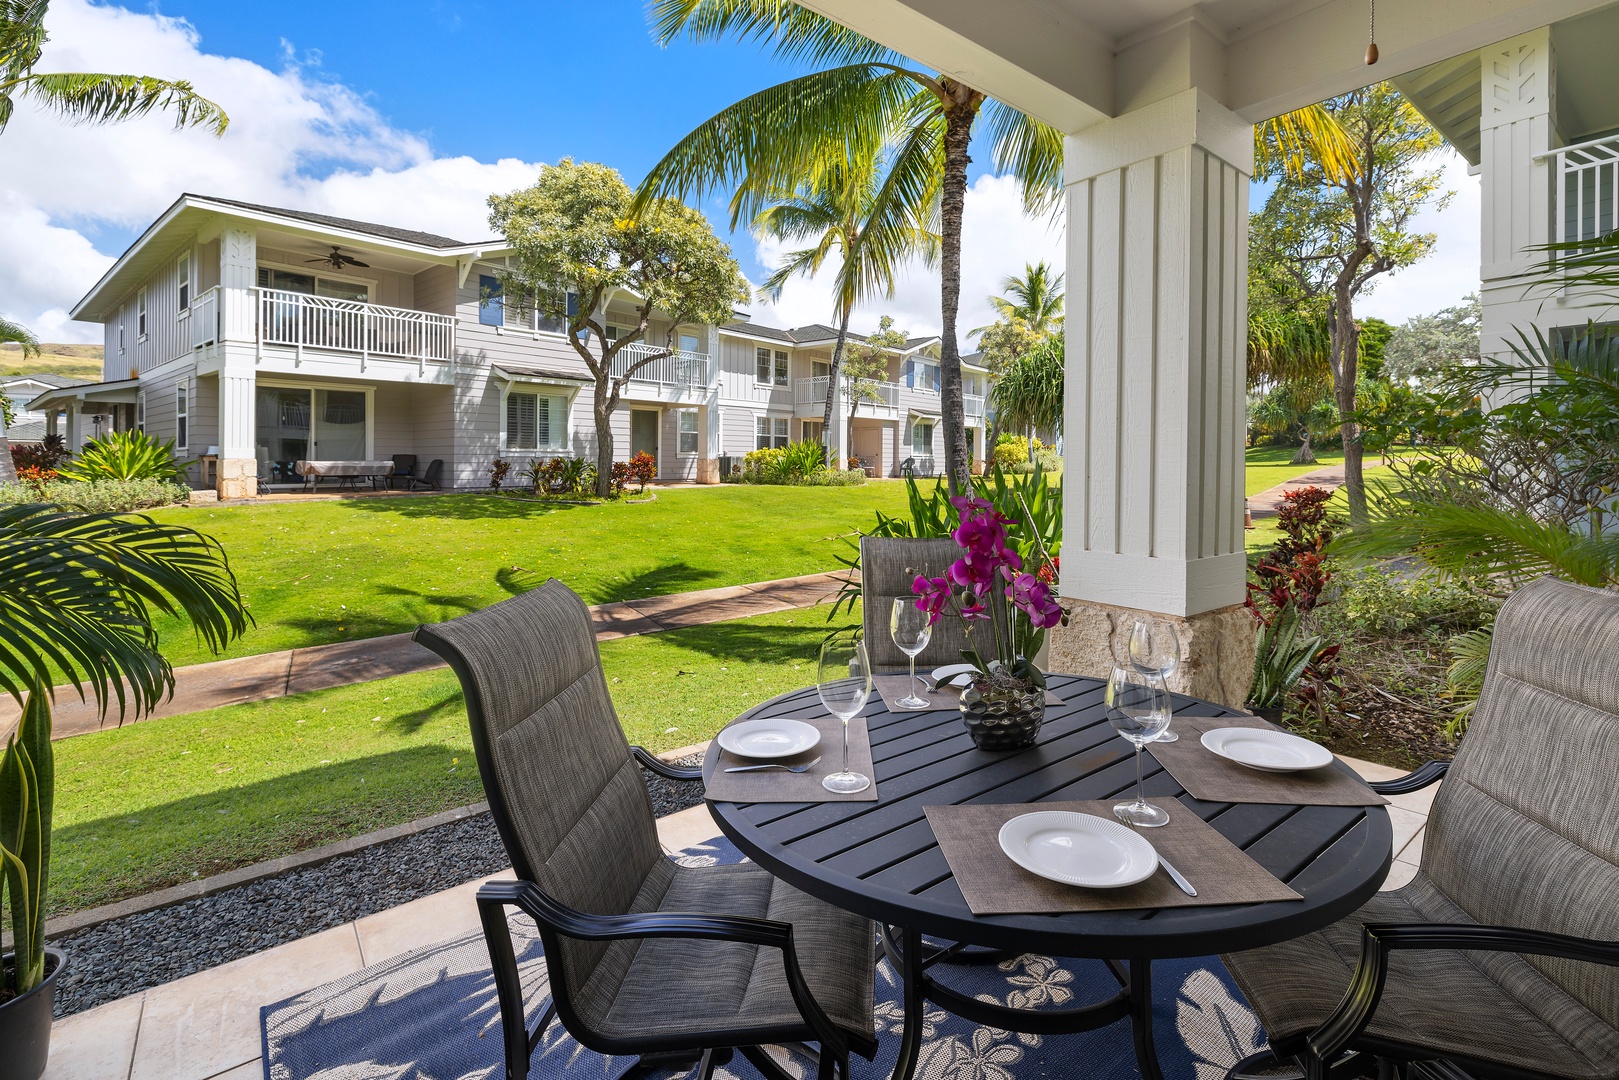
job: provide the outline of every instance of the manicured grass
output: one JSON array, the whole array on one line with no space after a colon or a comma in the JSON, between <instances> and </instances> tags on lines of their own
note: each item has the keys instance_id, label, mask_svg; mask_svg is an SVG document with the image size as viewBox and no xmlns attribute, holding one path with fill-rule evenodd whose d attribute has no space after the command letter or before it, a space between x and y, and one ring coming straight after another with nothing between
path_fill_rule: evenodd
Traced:
<instances>
[{"instance_id":1,"label":"manicured grass","mask_svg":"<svg viewBox=\"0 0 1619 1080\"><path fill-rule=\"evenodd\" d=\"M1245 495L1250 496L1323 467L1342 464L1344 457L1341 447L1317 447L1315 451L1318 461L1317 465L1297 465L1289 463L1297 448L1269 446L1252 448L1246 450Z\"/></svg>"},{"instance_id":2,"label":"manicured grass","mask_svg":"<svg viewBox=\"0 0 1619 1080\"><path fill-rule=\"evenodd\" d=\"M49 908L53 914L90 907L476 802L483 798L458 685L450 671L440 670L267 701L154 720L57 742L57 789ZM630 741L659 751L702 742L742 711L774 695L813 683L816 651L829 626L824 606L603 643L601 651L611 694ZM854 625L859 610L832 625Z\"/></svg>"},{"instance_id":3,"label":"manicured grass","mask_svg":"<svg viewBox=\"0 0 1619 1080\"><path fill-rule=\"evenodd\" d=\"M903 513L907 491L902 483L884 481L842 489L725 485L718 488L661 490L654 503L559 506L471 494L413 498L368 499L161 510L154 517L200 529L223 543L257 624L223 655L247 655L402 632L497 602L529 584L557 576L592 604L787 577L839 568L835 555L848 549L837 537L872 525L876 512ZM158 622L164 652L176 666L213 659L178 619Z\"/></svg>"},{"instance_id":4,"label":"manicured grass","mask_svg":"<svg viewBox=\"0 0 1619 1080\"><path fill-rule=\"evenodd\" d=\"M1282 536L1275 516L1255 518L1255 528L1246 532L1246 550L1249 557L1268 551ZM1368 482L1368 499L1375 505L1377 490L1372 484L1377 481L1387 483L1393 479L1387 468L1373 463L1378 458L1370 458L1364 470L1364 474ZM1329 512L1344 519L1348 518L1347 492L1345 488L1339 487L1328 504Z\"/></svg>"}]
</instances>

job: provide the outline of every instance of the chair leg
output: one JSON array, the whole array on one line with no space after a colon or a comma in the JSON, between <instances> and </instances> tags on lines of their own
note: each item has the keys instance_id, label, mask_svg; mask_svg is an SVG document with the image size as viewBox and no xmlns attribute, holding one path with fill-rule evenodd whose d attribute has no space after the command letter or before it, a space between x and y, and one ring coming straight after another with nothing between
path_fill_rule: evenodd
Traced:
<instances>
[{"instance_id":1,"label":"chair leg","mask_svg":"<svg viewBox=\"0 0 1619 1080\"><path fill-rule=\"evenodd\" d=\"M479 912L490 956L504 1042L506 1080L526 1080L529 1070L531 1051L519 971L503 904L479 901Z\"/></svg>"},{"instance_id":2,"label":"chair leg","mask_svg":"<svg viewBox=\"0 0 1619 1080\"><path fill-rule=\"evenodd\" d=\"M764 1048L759 1046L747 1046L739 1048L742 1055L748 1061L768 1080L797 1080L774 1060ZM813 1061L818 1063L819 1057L813 1049L794 1043L790 1049L804 1053Z\"/></svg>"}]
</instances>

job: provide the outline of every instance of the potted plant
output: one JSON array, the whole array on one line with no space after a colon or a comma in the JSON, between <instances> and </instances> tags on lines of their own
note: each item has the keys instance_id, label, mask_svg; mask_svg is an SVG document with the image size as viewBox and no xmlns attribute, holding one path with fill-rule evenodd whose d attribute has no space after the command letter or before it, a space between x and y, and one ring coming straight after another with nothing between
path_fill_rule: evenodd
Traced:
<instances>
[{"instance_id":1,"label":"potted plant","mask_svg":"<svg viewBox=\"0 0 1619 1080\"><path fill-rule=\"evenodd\" d=\"M1047 630L1062 621L1063 611L1039 572L1052 562L1036 533L1036 547L1043 565L1029 572L1017 552L1008 546L1008 525L1016 524L985 499L961 496L949 500L958 512L958 525L950 535L964 551L942 578L917 577L913 584L918 609L928 611L930 626L947 616L963 619L970 647L962 653L978 674L961 696L960 711L974 742L982 749L1014 749L1032 745L1044 718L1046 680L1032 659L1040 652Z\"/></svg>"},{"instance_id":2,"label":"potted plant","mask_svg":"<svg viewBox=\"0 0 1619 1080\"><path fill-rule=\"evenodd\" d=\"M22 717L0 756L0 914L9 917L15 951L0 956L0 1080L37 1080L46 1065L56 983L67 963L66 955L43 944L54 792L53 753L50 737L51 676L59 673L83 695L87 684L104 714L116 700L120 715L146 712L173 691L173 671L159 651L153 616L183 612L214 651L245 631L250 619L219 543L193 530L137 516L66 513L51 505L33 504L0 509L0 660L0 688L19 702Z\"/></svg>"}]
</instances>

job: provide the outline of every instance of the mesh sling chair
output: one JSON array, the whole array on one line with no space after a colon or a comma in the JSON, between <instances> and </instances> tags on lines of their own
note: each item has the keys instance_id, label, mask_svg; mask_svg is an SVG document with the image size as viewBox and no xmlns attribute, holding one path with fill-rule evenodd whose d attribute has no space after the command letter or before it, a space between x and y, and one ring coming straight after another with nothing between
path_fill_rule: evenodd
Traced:
<instances>
[{"instance_id":1,"label":"mesh sling chair","mask_svg":"<svg viewBox=\"0 0 1619 1080\"><path fill-rule=\"evenodd\" d=\"M418 628L414 639L449 662L463 688L479 770L491 811L518 880L489 881L476 894L500 1003L507 1080L526 1078L532 1051L554 1018L584 1047L606 1054L641 1056L626 1077L673 1063L699 1061L702 1080L739 1050L772 1080L789 1077L760 1047L768 1044L818 1043L820 1079L847 1078L849 1052L874 1056L875 935L872 923L809 897L750 864L687 868L663 855L641 766L673 779L700 779L700 770L674 768L626 741L608 693L588 611L578 596L553 579L538 589L447 622ZM516 908L537 922L547 963L552 1002L530 1029L507 919L507 908Z\"/></svg>"},{"instance_id":2,"label":"mesh sling chair","mask_svg":"<svg viewBox=\"0 0 1619 1080\"><path fill-rule=\"evenodd\" d=\"M1619 1077L1619 668L1619 594L1542 578L1513 594L1497 617L1482 693L1465 737L1450 767L1432 762L1408 777L1373 786L1387 794L1412 791L1445 776L1428 820L1419 873L1406 887L1377 895L1356 913L1316 934L1223 958L1271 1036L1274 1058L1296 1058L1310 1079L1354 1073L1345 1051L1381 1059L1385 1071L1436 1057L1449 1064L1420 1066L1411 1075L1612 1080ZM1239 1077L1262 1065L1257 1057L1232 1070Z\"/></svg>"},{"instance_id":3,"label":"mesh sling chair","mask_svg":"<svg viewBox=\"0 0 1619 1080\"><path fill-rule=\"evenodd\" d=\"M863 619L863 635L873 668L880 672L908 672L909 660L892 640L890 621L893 599L914 597L913 582L917 573L932 577L944 576L949 566L964 553L950 537L917 539L862 536L860 543L860 577ZM962 663L962 651L969 646L963 619L946 618L935 624L927 647L916 657L919 673L942 665Z\"/></svg>"}]
</instances>

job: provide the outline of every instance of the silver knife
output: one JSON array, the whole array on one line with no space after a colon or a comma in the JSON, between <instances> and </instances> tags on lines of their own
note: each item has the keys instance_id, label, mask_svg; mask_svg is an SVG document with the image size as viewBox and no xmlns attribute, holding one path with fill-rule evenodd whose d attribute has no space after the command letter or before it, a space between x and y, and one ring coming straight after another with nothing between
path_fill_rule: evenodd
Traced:
<instances>
[{"instance_id":1,"label":"silver knife","mask_svg":"<svg viewBox=\"0 0 1619 1080\"><path fill-rule=\"evenodd\" d=\"M1189 896L1197 897L1198 893L1186 878L1160 854L1159 861L1167 873L1178 887Z\"/></svg>"}]
</instances>

